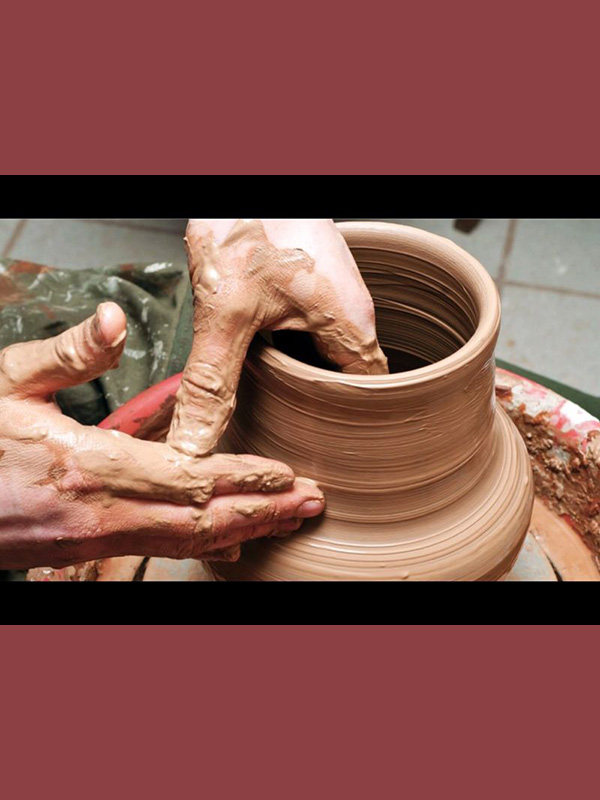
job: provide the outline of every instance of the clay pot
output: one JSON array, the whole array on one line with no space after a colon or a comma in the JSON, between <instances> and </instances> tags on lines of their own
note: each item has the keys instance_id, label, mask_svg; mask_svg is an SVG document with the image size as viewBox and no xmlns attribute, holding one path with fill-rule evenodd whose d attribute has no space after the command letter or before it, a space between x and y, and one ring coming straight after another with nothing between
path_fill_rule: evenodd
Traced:
<instances>
[{"instance_id":1,"label":"clay pot","mask_svg":"<svg viewBox=\"0 0 600 800\"><path fill-rule=\"evenodd\" d=\"M245 545L239 563L210 565L216 577L223 579L299 580L304 579L410 579L445 580L500 579L510 571L528 529L533 501L533 484L526 449L509 417L495 404L493 355L500 323L500 304L494 281L473 257L446 239L415 229L387 223L354 222L339 224L375 300L380 342L388 354L394 374L378 377L345 375L297 360L263 340L254 342L245 367L235 414L224 443L227 451L259 454L289 463L297 473L317 480L327 494L327 513L290 538L262 540Z\"/></svg>"}]
</instances>

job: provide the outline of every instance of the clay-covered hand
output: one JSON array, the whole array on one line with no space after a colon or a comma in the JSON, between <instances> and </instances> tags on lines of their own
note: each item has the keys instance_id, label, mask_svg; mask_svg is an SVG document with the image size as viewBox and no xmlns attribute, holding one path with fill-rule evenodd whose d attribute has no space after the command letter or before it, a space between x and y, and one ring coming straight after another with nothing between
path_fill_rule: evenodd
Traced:
<instances>
[{"instance_id":1,"label":"clay-covered hand","mask_svg":"<svg viewBox=\"0 0 600 800\"><path fill-rule=\"evenodd\" d=\"M186 239L189 266L195 301L195 330L192 351L184 374L168 442L180 451L195 455L204 455L212 451L225 429L233 411L242 365L252 338L260 330L298 330L310 332L321 355L348 373L379 374L387 372L387 361L377 342L373 302L350 251L332 220L195 220L189 222Z\"/></svg>"},{"instance_id":2,"label":"clay-covered hand","mask_svg":"<svg viewBox=\"0 0 600 800\"><path fill-rule=\"evenodd\" d=\"M291 470L284 464L252 456L217 455L204 459L193 459L162 444L137 440L119 432L86 427L62 415L52 396L57 390L89 381L117 365L124 346L127 320L117 304L101 304L95 316L56 338L14 345L0 352L0 568L62 567L94 559L123 555L165 556L171 558L236 559L241 541L296 530L304 517L317 516L323 509L323 495L314 483L295 479Z\"/></svg>"}]
</instances>

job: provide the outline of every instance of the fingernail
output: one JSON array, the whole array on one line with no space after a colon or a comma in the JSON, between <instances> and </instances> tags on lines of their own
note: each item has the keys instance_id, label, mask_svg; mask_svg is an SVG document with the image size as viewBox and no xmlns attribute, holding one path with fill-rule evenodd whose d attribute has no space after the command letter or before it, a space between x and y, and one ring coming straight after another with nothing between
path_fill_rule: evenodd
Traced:
<instances>
[{"instance_id":1,"label":"fingernail","mask_svg":"<svg viewBox=\"0 0 600 800\"><path fill-rule=\"evenodd\" d=\"M107 301L102 303L98 306L92 323L95 337L97 342L101 344L101 347L115 349L123 342L127 335L127 330L125 329L114 335L112 339L107 334L105 326L107 316L107 312L113 304ZM110 312L108 312L109 320L108 328L111 328L110 319Z\"/></svg>"},{"instance_id":2,"label":"fingernail","mask_svg":"<svg viewBox=\"0 0 600 800\"><path fill-rule=\"evenodd\" d=\"M303 518L313 517L321 514L324 508L324 501L320 500L311 500L303 503L296 511L296 515Z\"/></svg>"},{"instance_id":3,"label":"fingernail","mask_svg":"<svg viewBox=\"0 0 600 800\"><path fill-rule=\"evenodd\" d=\"M107 303L101 303L97 308L92 324L96 341L104 348L110 347L114 344L107 339L107 338L103 323L104 323L105 309L107 307Z\"/></svg>"},{"instance_id":4,"label":"fingernail","mask_svg":"<svg viewBox=\"0 0 600 800\"><path fill-rule=\"evenodd\" d=\"M110 344L111 348L115 348L117 347L123 342L127 335L127 330L123 330Z\"/></svg>"}]
</instances>

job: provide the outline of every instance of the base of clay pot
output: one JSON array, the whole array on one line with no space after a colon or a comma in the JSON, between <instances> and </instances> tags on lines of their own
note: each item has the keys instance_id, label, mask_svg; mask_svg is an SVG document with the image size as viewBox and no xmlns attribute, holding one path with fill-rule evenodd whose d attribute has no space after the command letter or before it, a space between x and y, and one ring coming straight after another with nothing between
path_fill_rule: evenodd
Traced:
<instances>
[{"instance_id":1,"label":"base of clay pot","mask_svg":"<svg viewBox=\"0 0 600 800\"><path fill-rule=\"evenodd\" d=\"M490 460L476 485L464 496L442 509L418 518L391 523L370 525L330 518L326 513L322 518L306 523L298 534L286 539L259 540L245 545L238 563L212 563L209 567L216 579L224 580L498 580L507 575L515 562L528 529L533 501L533 485L526 448L515 427L502 409L497 407Z\"/></svg>"}]
</instances>

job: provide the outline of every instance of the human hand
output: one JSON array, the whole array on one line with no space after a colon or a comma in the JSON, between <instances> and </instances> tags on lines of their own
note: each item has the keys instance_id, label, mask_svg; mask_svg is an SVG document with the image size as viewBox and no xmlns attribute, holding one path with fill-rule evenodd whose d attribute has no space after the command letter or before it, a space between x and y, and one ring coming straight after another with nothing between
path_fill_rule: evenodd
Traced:
<instances>
[{"instance_id":1,"label":"human hand","mask_svg":"<svg viewBox=\"0 0 600 800\"><path fill-rule=\"evenodd\" d=\"M236 391L247 349L258 330L298 330L311 332L319 353L348 373L379 374L387 372L387 361L377 342L373 302L350 251L332 220L195 220L189 222L186 238L189 266L195 301L194 341L180 390L168 442L179 451L193 455L204 455L212 451L226 428L234 408Z\"/></svg>"},{"instance_id":2,"label":"human hand","mask_svg":"<svg viewBox=\"0 0 600 800\"><path fill-rule=\"evenodd\" d=\"M126 555L162 556L179 559L237 559L242 541L296 530L304 517L317 516L323 509L323 495L313 482L294 478L292 469L281 463L252 456L217 455L196 460L163 444L141 441L118 432L83 426L62 415L52 396L57 390L89 381L117 365L125 344L126 320L122 310L114 303L101 304L95 316L53 339L14 345L0 352L0 569L21 569L39 566L63 567L95 559Z\"/></svg>"}]
</instances>

